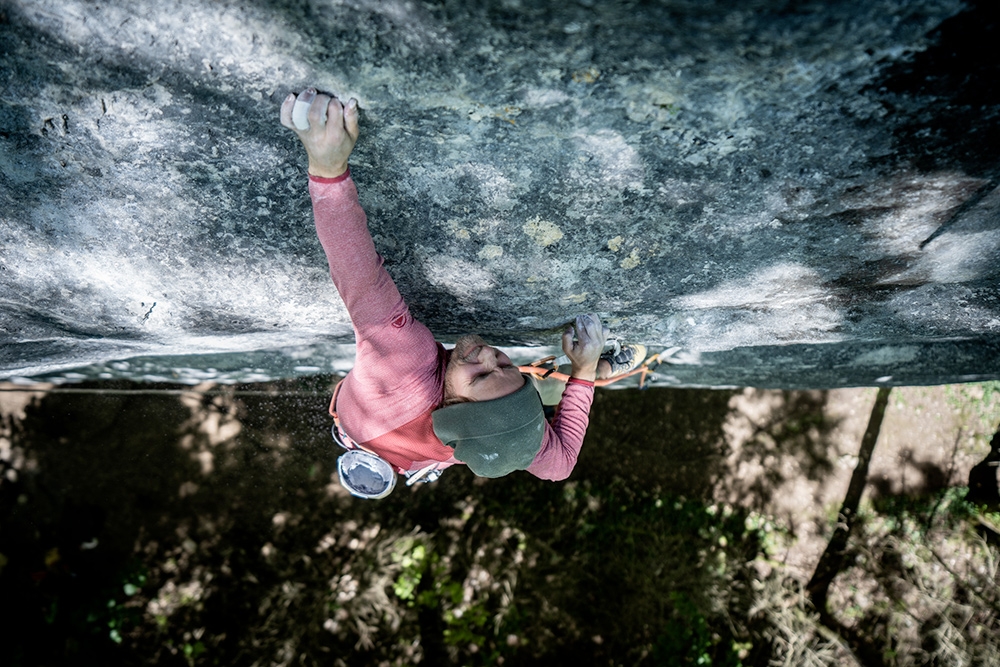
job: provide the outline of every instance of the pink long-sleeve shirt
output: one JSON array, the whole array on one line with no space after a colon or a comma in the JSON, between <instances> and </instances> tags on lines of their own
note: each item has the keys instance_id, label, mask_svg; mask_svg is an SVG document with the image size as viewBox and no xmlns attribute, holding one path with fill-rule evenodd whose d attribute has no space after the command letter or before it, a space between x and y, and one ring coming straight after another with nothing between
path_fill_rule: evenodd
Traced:
<instances>
[{"instance_id":1,"label":"pink long-sleeve shirt","mask_svg":"<svg viewBox=\"0 0 1000 667\"><path fill-rule=\"evenodd\" d=\"M433 432L431 414L443 401L445 370L450 353L435 341L427 327L414 319L377 253L349 171L334 180L310 176L309 183L317 233L327 257L333 281L348 310L354 328L357 345L355 365L343 381L335 406L343 429L355 441L390 462L399 472L417 470L435 463L439 469L459 462L453 456L453 448L444 445ZM564 480L573 470L584 439L593 397L593 386L571 383L566 387L552 424L547 423L541 448L527 471L541 479Z\"/></svg>"}]
</instances>

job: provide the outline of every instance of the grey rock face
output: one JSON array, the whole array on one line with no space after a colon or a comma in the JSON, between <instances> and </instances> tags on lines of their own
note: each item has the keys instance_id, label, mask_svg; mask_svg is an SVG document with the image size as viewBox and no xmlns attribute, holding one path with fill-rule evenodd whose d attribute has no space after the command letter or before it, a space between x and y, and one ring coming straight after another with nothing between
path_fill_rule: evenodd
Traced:
<instances>
[{"instance_id":1,"label":"grey rock face","mask_svg":"<svg viewBox=\"0 0 1000 667\"><path fill-rule=\"evenodd\" d=\"M303 150L276 119L284 95L310 85L361 101L362 137L351 164L373 235L412 311L444 341L471 330L505 346L555 345L554 330L580 312L600 312L621 337L673 352L659 379L689 385L750 384L791 387L1000 378L1000 71L996 3L949 0L587 2L342 0L248 2L31 0L0 2L0 377L263 378L329 370L351 358L352 331L312 228Z\"/></svg>"}]
</instances>

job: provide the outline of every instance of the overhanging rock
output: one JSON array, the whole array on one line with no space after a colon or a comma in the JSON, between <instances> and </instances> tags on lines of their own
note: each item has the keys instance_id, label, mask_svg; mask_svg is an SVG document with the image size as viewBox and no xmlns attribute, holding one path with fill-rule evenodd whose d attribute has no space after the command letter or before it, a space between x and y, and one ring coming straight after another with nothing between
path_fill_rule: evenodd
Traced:
<instances>
[{"instance_id":1,"label":"overhanging rock","mask_svg":"<svg viewBox=\"0 0 1000 667\"><path fill-rule=\"evenodd\" d=\"M675 351L657 375L664 382L696 386L743 384L784 387L943 382L1000 377L1000 86L995 2L872 0L845 2L556 2L276 1L268 2L32 0L0 3L0 378L148 377L181 380L271 378L343 368L353 334L311 226L302 149L276 119L284 95L310 84L362 102L362 138L351 163L376 243L414 313L444 342L471 330L505 346L554 345L560 325L580 312L599 312L623 338Z\"/></svg>"}]
</instances>

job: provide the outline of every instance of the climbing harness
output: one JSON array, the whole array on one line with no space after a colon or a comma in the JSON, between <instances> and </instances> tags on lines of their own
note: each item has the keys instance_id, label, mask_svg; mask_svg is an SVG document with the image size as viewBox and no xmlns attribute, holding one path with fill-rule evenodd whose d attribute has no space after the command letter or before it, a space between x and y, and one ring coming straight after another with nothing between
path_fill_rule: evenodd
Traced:
<instances>
[{"instance_id":1,"label":"climbing harness","mask_svg":"<svg viewBox=\"0 0 1000 667\"><path fill-rule=\"evenodd\" d=\"M406 485L411 486L417 483L428 483L436 481L441 475L444 469L438 469L436 463L417 470L403 471L396 468L383 458L354 441L342 428L339 416L335 409L337 397L342 383L342 379L334 389L330 411L334 421L330 432L336 444L347 451L338 458L338 477L341 485L356 497L367 499L378 499L386 496L395 488L397 472L407 477Z\"/></svg>"}]
</instances>

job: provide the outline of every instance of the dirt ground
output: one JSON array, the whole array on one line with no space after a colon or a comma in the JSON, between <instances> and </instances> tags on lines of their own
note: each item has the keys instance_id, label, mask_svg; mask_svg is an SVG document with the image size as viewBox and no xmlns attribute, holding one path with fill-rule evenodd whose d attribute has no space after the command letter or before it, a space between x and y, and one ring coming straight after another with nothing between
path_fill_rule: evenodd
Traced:
<instances>
[{"instance_id":1,"label":"dirt ground","mask_svg":"<svg viewBox=\"0 0 1000 667\"><path fill-rule=\"evenodd\" d=\"M801 581L808 579L825 547L852 474L877 390L869 388L824 391L633 389L597 392L583 452L571 480L557 486L526 479L481 480L453 472L427 488L401 489L374 505L352 499L336 484L326 408L330 378L309 384L181 388L117 383L63 388L0 386L0 510L11 519L0 530L0 580L22 573L35 579L17 590L33 601L50 580L65 588L72 572L121 578L95 557L100 553L145 555L151 587L128 578L134 596L125 602L161 624L161 632L178 625L172 640L133 636L134 646L158 646L186 664L211 664L196 659L201 642L212 659L239 654L222 631L210 644L200 604L228 596L230 606L240 602L251 615L283 606L301 615L281 621L291 628L307 622L320 625L269 664L290 664L306 644L335 634L365 650L379 651L377 621L346 634L344 610L373 590L379 609L397 609L409 562L432 545L425 536L453 531L450 545L476 562L470 570L455 569L472 601L490 586L507 587L502 599L513 599L519 576L557 582L567 571L560 563L578 563L572 576L588 577L592 554L575 553L605 498L631 494L620 520L631 521L661 496L746 509L781 527L783 538L771 552L771 562ZM970 468L985 457L1000 419L1000 398L992 384L893 388L872 463L866 498L921 496L942 488L966 484ZM532 548L553 549L550 568L521 563L525 536L545 515L532 516L536 502L549 503L550 526ZM519 523L500 526L495 511L520 493L531 499ZM359 588L365 552L381 561L376 585ZM314 577L341 608L332 614L329 600L318 598L314 609L302 602L312 593L308 577ZM273 597L240 599L249 580L258 588L273 580ZM580 639L588 654L614 650L612 641ZM586 628L585 619L561 614L553 625ZM619 593L604 590L606 607L622 604ZM259 632L278 633L273 611ZM495 534L494 543L477 545L468 536ZM270 640L250 637L247 641L268 650ZM475 608L459 594L457 611ZM579 518L579 526L560 524L562 516ZM118 616L102 621L118 633ZM201 628L183 628L184 617ZM612 496L589 492L612 488ZM24 553L33 563L17 565Z\"/></svg>"},{"instance_id":2,"label":"dirt ground","mask_svg":"<svg viewBox=\"0 0 1000 667\"><path fill-rule=\"evenodd\" d=\"M854 388L817 392L786 392L746 389L731 398L725 430L731 453L727 461L730 479L742 481L734 489L761 489L761 479L777 480L767 495L730 492L718 499L735 504L750 503L788 526L793 535L783 562L808 578L828 540L828 525L844 497L857 460L857 455L877 392L875 388ZM866 498L890 495L919 495L945 487L967 485L969 470L989 452L989 440L1000 423L996 404L984 405L981 385L944 385L893 388L870 468ZM807 447L788 447L772 441L761 455L746 461L747 444L777 415L809 394L815 397L827 431L820 436L821 424L812 424L813 442L821 440L828 444L822 453Z\"/></svg>"}]
</instances>

